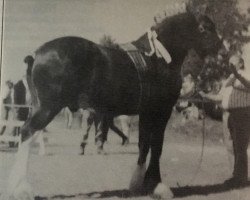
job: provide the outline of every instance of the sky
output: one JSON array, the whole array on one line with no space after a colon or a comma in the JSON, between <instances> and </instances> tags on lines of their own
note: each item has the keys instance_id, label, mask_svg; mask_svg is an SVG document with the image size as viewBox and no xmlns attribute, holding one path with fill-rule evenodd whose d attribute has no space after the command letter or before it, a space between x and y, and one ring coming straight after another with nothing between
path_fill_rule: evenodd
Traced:
<instances>
[{"instance_id":1,"label":"sky","mask_svg":"<svg viewBox=\"0 0 250 200\"><path fill-rule=\"evenodd\" d=\"M10 79L15 82L20 79L25 73L26 65L22 62L25 56L31 54L40 46L47 41L63 36L80 36L98 43L100 39L104 34L111 35L118 43L123 43L137 39L141 35L153 24L153 16L175 2L180 2L184 0L5 0L4 13L4 33L2 69L2 83L6 80ZM243 9L247 7L246 4L249 4L249 0L241 0L240 4Z\"/></svg>"},{"instance_id":2,"label":"sky","mask_svg":"<svg viewBox=\"0 0 250 200\"><path fill-rule=\"evenodd\" d=\"M26 66L23 62L24 57L29 54L33 54L36 49L44 43L55 38L63 36L80 36L98 43L100 39L104 34L111 35L118 43L123 43L137 39L141 35L153 24L153 17L158 12L165 9L163 8L177 0L87 0L5 0L4 31L2 77L3 81L10 79L15 82L21 78L25 72Z\"/></svg>"}]
</instances>

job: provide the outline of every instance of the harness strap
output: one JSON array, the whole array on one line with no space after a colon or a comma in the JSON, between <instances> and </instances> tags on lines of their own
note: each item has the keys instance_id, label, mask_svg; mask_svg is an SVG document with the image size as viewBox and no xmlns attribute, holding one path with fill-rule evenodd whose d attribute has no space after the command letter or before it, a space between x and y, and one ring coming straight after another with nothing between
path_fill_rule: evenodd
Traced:
<instances>
[{"instance_id":1,"label":"harness strap","mask_svg":"<svg viewBox=\"0 0 250 200\"><path fill-rule=\"evenodd\" d=\"M134 64L137 71L139 81L140 85L140 93L138 106L137 111L141 107L142 103L143 102L147 99L150 93L150 90L149 83L146 78L146 73L148 69L148 67L145 60L142 55L134 45L130 43L126 43L128 44L123 44L119 46L127 53L127 54L131 60Z\"/></svg>"}]
</instances>

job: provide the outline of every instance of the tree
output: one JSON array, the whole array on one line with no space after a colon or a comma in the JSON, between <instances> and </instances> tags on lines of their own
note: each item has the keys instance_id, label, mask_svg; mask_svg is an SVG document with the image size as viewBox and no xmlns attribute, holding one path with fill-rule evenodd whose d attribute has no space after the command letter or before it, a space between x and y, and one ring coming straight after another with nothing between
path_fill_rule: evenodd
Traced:
<instances>
[{"instance_id":1,"label":"tree","mask_svg":"<svg viewBox=\"0 0 250 200\"><path fill-rule=\"evenodd\" d=\"M250 24L250 19L249 15L240 13L238 6L238 0L221 0L223 1L215 0L189 0L187 5L189 9L193 12L205 14L211 18L216 25L219 35L221 35L222 39L227 46L229 51L220 51L217 59L213 59L206 62L202 68L203 70L201 73L196 70L199 69L200 62L193 62L197 59L194 57L189 55L184 63L184 71L188 72L193 71L193 74L197 75L198 74L200 75L203 81L209 81L212 85L214 80L215 81L219 80L223 77L227 77L231 73L228 68L228 60L231 55L236 53L240 54L242 45L246 42L250 41L250 37L245 34ZM188 65L192 62L192 66ZM200 85L208 85L204 83ZM250 8L248 8L248 13L250 10Z\"/></svg>"},{"instance_id":2,"label":"tree","mask_svg":"<svg viewBox=\"0 0 250 200\"><path fill-rule=\"evenodd\" d=\"M216 0L190 0L189 4L192 6L195 11L199 12L200 9L205 7L205 14L209 16L215 23L218 31L224 40L228 41L230 45L230 54L235 53L235 52L240 50L243 43L249 40L249 38L245 37L243 33L245 32L250 24L250 20L248 16L245 14L240 13L237 4L238 6L238 0L224 0L220 1Z\"/></svg>"}]
</instances>

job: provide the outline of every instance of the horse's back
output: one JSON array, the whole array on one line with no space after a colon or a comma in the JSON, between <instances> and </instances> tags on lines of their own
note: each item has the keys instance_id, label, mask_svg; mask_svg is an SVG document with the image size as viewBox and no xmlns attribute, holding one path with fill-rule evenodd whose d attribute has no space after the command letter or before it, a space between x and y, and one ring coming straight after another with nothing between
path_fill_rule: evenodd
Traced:
<instances>
[{"instance_id":1,"label":"horse's back","mask_svg":"<svg viewBox=\"0 0 250 200\"><path fill-rule=\"evenodd\" d=\"M84 101L89 101L82 104L92 107L118 113L136 109L136 105L138 101L139 85L138 75L133 63L122 49L113 49L101 47L101 46L83 38L75 37L62 37L46 43L37 49L34 63L33 74L33 81L38 91L39 99L43 101L50 101L58 102L64 106L69 106L76 109L83 103L78 101L82 101L81 96L85 96Z\"/></svg>"}]
</instances>

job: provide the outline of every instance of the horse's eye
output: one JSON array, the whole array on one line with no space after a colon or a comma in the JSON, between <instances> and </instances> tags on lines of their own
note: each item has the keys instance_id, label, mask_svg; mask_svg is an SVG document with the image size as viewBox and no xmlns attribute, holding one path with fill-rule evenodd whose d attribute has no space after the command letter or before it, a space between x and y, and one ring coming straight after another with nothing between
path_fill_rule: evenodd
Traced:
<instances>
[{"instance_id":1,"label":"horse's eye","mask_svg":"<svg viewBox=\"0 0 250 200\"><path fill-rule=\"evenodd\" d=\"M198 28L200 32L201 33L205 32L205 28L201 25L200 24Z\"/></svg>"}]
</instances>

